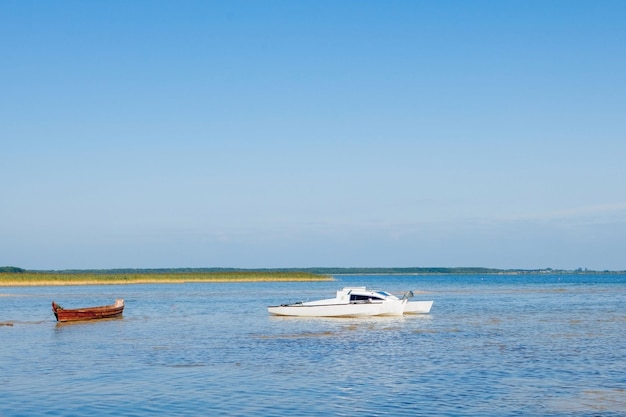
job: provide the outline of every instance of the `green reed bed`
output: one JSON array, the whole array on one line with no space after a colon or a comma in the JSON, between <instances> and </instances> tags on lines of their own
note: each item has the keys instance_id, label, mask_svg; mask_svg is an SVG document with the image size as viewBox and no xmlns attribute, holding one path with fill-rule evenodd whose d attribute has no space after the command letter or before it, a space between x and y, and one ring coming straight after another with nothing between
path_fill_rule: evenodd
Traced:
<instances>
[{"instance_id":1,"label":"green reed bed","mask_svg":"<svg viewBox=\"0 0 626 417\"><path fill-rule=\"evenodd\" d=\"M287 282L310 281L323 281L332 280L331 276L303 272L239 271L227 272L198 272L176 273L70 273L44 272L0 273L0 286L46 286L79 285L136 284L159 283L215 282Z\"/></svg>"}]
</instances>

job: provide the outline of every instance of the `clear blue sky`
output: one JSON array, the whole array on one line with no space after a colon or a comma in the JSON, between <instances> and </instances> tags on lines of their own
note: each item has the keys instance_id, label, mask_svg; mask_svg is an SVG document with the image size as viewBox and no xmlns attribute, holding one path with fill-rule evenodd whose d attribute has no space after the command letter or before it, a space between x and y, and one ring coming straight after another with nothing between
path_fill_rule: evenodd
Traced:
<instances>
[{"instance_id":1,"label":"clear blue sky","mask_svg":"<svg viewBox=\"0 0 626 417\"><path fill-rule=\"evenodd\" d=\"M201 267L418 266L478 266L506 268L626 269L626 1L362 1L44 1L8 0L0 2L0 264L33 269Z\"/></svg>"}]
</instances>

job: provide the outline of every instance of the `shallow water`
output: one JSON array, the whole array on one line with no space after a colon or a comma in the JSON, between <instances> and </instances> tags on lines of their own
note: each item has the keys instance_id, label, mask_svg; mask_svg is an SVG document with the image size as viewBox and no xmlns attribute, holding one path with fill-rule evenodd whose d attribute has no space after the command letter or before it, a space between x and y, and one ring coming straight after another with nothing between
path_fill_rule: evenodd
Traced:
<instances>
[{"instance_id":1,"label":"shallow water","mask_svg":"<svg viewBox=\"0 0 626 417\"><path fill-rule=\"evenodd\" d=\"M0 416L36 415L81 416L221 415L292 416L323 415L522 416L625 415L626 405L626 275L438 276L412 276L338 276L336 282L302 283L250 283L0 288L0 323L13 324L0 326ZM326 298L345 285L366 285L394 292L416 290L416 298L436 301L430 315L349 319L283 318L268 316L266 305ZM127 300L123 319L57 325L49 307L53 299L67 308L111 303L118 296Z\"/></svg>"}]
</instances>

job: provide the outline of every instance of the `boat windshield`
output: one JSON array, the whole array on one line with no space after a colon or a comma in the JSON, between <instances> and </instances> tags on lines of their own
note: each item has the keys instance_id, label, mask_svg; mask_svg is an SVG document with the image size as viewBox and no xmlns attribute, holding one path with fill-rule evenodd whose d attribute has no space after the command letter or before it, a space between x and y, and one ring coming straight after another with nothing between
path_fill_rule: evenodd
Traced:
<instances>
[{"instance_id":1,"label":"boat windshield","mask_svg":"<svg viewBox=\"0 0 626 417\"><path fill-rule=\"evenodd\" d=\"M385 299L382 297L380 297L373 294L370 295L352 294L350 296L350 301L368 301L377 300L379 301Z\"/></svg>"}]
</instances>

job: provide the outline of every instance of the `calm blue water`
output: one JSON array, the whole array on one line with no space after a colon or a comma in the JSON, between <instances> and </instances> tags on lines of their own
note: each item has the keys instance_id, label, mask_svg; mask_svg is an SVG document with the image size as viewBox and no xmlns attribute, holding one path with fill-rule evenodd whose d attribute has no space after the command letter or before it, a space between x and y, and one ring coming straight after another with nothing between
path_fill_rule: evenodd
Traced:
<instances>
[{"instance_id":1,"label":"calm blue water","mask_svg":"<svg viewBox=\"0 0 626 417\"><path fill-rule=\"evenodd\" d=\"M150 416L154 415L305 416L331 415L402 416L609 416L626 415L626 275L482 276L449 275L445 276L339 276L335 282L311 283L254 283L0 288L0 322L12 322L14 326L0 326L0 416ZM276 318L268 315L266 305L328 297L345 285L365 285L394 292L413 290L427 291L414 298L435 300L431 315L393 318L337 319ZM126 299L124 319L76 324L57 324L49 309L52 299L67 307L107 304L118 296Z\"/></svg>"}]
</instances>

